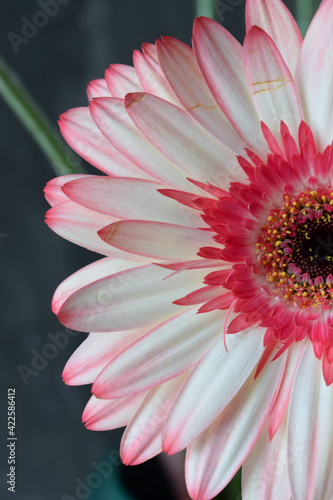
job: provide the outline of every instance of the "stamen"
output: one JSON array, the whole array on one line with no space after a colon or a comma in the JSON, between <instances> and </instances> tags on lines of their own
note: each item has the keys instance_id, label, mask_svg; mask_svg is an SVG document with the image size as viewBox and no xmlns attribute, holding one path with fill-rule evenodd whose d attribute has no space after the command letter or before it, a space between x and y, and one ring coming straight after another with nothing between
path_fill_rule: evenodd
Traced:
<instances>
[{"instance_id":1,"label":"stamen","mask_svg":"<svg viewBox=\"0 0 333 500\"><path fill-rule=\"evenodd\" d=\"M333 273L333 194L329 188L320 187L315 190L306 190L302 192L291 201L289 194L284 196L284 203L280 209L272 209L267 219L268 224L262 227L262 233L258 239L257 248L260 263L264 269L268 281L274 285L276 291L286 300L302 308L321 306L325 309L333 304L333 291L331 281Z\"/></svg>"}]
</instances>

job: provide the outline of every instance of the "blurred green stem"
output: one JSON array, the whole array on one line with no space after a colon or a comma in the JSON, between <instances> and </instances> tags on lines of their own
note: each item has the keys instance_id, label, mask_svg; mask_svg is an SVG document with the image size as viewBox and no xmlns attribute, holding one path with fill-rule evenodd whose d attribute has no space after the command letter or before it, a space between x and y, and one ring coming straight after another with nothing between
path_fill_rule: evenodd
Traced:
<instances>
[{"instance_id":1,"label":"blurred green stem","mask_svg":"<svg viewBox=\"0 0 333 500\"><path fill-rule=\"evenodd\" d=\"M195 9L196 15L197 17L202 16L208 17L212 19L214 18L214 1L216 0L195 0Z\"/></svg>"},{"instance_id":2,"label":"blurred green stem","mask_svg":"<svg viewBox=\"0 0 333 500\"><path fill-rule=\"evenodd\" d=\"M54 170L57 175L71 174L76 173L82 173L83 169L79 165L80 162L75 157L72 151L66 148L65 144L60 135L52 125L39 107L23 86L16 75L0 57L0 94L18 117L49 159Z\"/></svg>"},{"instance_id":3,"label":"blurred green stem","mask_svg":"<svg viewBox=\"0 0 333 500\"><path fill-rule=\"evenodd\" d=\"M295 0L296 14L296 19L301 32L304 37L311 20L313 16L314 10L313 0Z\"/></svg>"}]
</instances>

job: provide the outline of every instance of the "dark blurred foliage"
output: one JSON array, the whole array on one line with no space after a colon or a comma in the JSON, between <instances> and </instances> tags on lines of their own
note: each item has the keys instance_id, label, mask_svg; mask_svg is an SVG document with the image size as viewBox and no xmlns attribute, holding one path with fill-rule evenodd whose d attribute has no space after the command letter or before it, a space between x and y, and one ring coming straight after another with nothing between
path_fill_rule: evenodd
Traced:
<instances>
[{"instance_id":1,"label":"dark blurred foliage","mask_svg":"<svg viewBox=\"0 0 333 500\"><path fill-rule=\"evenodd\" d=\"M36 352L40 354L51 341L50 333L66 332L50 311L52 294L59 283L73 272L96 259L96 255L69 243L52 233L45 224L43 218L48 206L43 196L43 187L54 175L51 165L5 103L0 100L1 200L0 249L1 301L1 338L0 365L2 385L1 396L1 438L0 454L1 498L12 498L5 483L8 470L6 440L6 396L8 387L16 387L17 423L17 500L57 500L76 497L75 490L78 484L86 484L89 477L96 469L93 464L109 460L110 453L118 451L121 431L94 433L85 429L81 422L81 413L90 395L90 387L68 387L62 383L61 373L66 361L86 335L67 337L68 345L58 349L54 358L48 360L46 366L26 375L25 384L17 368L22 365L30 369ZM56 13L47 17L47 22L23 42L9 34L21 36L25 25L34 20L43 25L43 17L38 16L43 0L1 0L0 12L1 54L18 75L52 122L56 124L59 114L71 107L86 105L86 83L92 79L102 77L107 66L116 62L131 64L132 49L140 48L142 42L154 42L159 35L172 35L190 44L194 9L192 0L170 0L163 2L152 0L51 0L59 7ZM175 500L179 497L171 480L170 468L158 457L145 464L132 468L113 464L113 472L89 493L81 492L81 498L100 500ZM216 2L216 17L241 41L244 35L244 1ZM234 490L230 489L221 498L235 498ZM122 491L122 483L126 489L126 496Z\"/></svg>"}]
</instances>

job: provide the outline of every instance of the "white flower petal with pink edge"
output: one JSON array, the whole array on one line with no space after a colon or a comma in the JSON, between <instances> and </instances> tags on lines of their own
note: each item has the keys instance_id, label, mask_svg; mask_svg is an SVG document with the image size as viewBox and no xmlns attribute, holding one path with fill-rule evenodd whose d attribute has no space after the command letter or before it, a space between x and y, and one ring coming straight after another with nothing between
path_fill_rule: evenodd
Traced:
<instances>
[{"instance_id":1,"label":"white flower petal with pink edge","mask_svg":"<svg viewBox=\"0 0 333 500\"><path fill-rule=\"evenodd\" d=\"M255 147L260 154L267 147L261 135L259 120L252 102L244 70L242 46L220 25L209 19L201 17L195 20L193 35L193 49L199 67L214 98L234 128L247 143Z\"/></svg>"},{"instance_id":2,"label":"white flower petal with pink edge","mask_svg":"<svg viewBox=\"0 0 333 500\"><path fill-rule=\"evenodd\" d=\"M126 110L137 127L156 148L187 175L199 181L217 183L223 188L226 183L226 176L229 175L235 178L242 178L243 174L234 155L199 126L181 109L163 100L148 94L136 93L138 94L128 94L125 99ZM171 143L173 147L169 148Z\"/></svg>"},{"instance_id":3,"label":"white flower petal with pink edge","mask_svg":"<svg viewBox=\"0 0 333 500\"><path fill-rule=\"evenodd\" d=\"M46 199L51 206L52 207L58 204L63 202L68 201L68 197L63 193L62 187L68 182L75 180L82 179L80 178L90 177L89 175L81 174L70 174L54 178L47 183L44 189L44 194Z\"/></svg>"},{"instance_id":4,"label":"white flower petal with pink edge","mask_svg":"<svg viewBox=\"0 0 333 500\"><path fill-rule=\"evenodd\" d=\"M286 65L271 38L261 29L257 27L253 27L248 32L244 41L244 54L245 68L249 86L253 100L255 106L260 120L264 122L279 141L281 137L280 128L281 120L287 125L292 136L296 137L300 123L303 118L303 114L293 79Z\"/></svg>"},{"instance_id":5,"label":"white flower petal with pink edge","mask_svg":"<svg viewBox=\"0 0 333 500\"><path fill-rule=\"evenodd\" d=\"M118 177L85 176L84 182L68 182L63 187L63 191L72 201L92 210L121 219L146 220L188 225L192 227L197 227L203 224L198 211L177 203L162 195L157 191L166 187L162 184L142 179ZM68 181L73 180L69 177Z\"/></svg>"},{"instance_id":6,"label":"white flower petal with pink edge","mask_svg":"<svg viewBox=\"0 0 333 500\"><path fill-rule=\"evenodd\" d=\"M185 378L185 374L163 384L149 391L135 414L128 425L125 431L121 442L120 451L121 458L124 464L129 465L134 465L139 464L161 453L162 449L162 430L169 413L170 408Z\"/></svg>"},{"instance_id":7,"label":"white flower petal with pink edge","mask_svg":"<svg viewBox=\"0 0 333 500\"><path fill-rule=\"evenodd\" d=\"M253 26L257 26L263 29L272 39L277 47L293 76L295 74L296 66L300 50L303 40L299 29L295 20L282 0L247 0L246 5L246 30L249 31Z\"/></svg>"},{"instance_id":8,"label":"white flower petal with pink edge","mask_svg":"<svg viewBox=\"0 0 333 500\"><path fill-rule=\"evenodd\" d=\"M76 350L67 362L63 371L63 379L67 385L81 385L93 383L97 377L108 364L115 357L123 350L144 334L146 330L129 330L131 331L111 332L106 332L90 333L86 339Z\"/></svg>"},{"instance_id":9,"label":"white flower petal with pink edge","mask_svg":"<svg viewBox=\"0 0 333 500\"><path fill-rule=\"evenodd\" d=\"M262 430L277 393L284 369L284 360L279 359L276 363L267 364L257 381L254 381L251 375L246 382L222 413L200 437L187 448L186 461L186 481L191 498L195 500L210 500L219 493L228 483L240 467L258 438Z\"/></svg>"},{"instance_id":10,"label":"white flower petal with pink edge","mask_svg":"<svg viewBox=\"0 0 333 500\"><path fill-rule=\"evenodd\" d=\"M114 255L110 250L110 246L105 243L97 234L98 231L116 220L115 218L98 213L81 206L69 200L56 205L47 212L45 221L50 228L60 236L76 244L103 255Z\"/></svg>"},{"instance_id":11,"label":"white flower petal with pink edge","mask_svg":"<svg viewBox=\"0 0 333 500\"><path fill-rule=\"evenodd\" d=\"M270 440L272 440L280 425L287 411L289 403L291 390L298 364L304 348L304 343L301 342L291 347L288 351L285 371L278 394L271 411L269 421L268 433Z\"/></svg>"},{"instance_id":12,"label":"white flower petal with pink edge","mask_svg":"<svg viewBox=\"0 0 333 500\"><path fill-rule=\"evenodd\" d=\"M132 163L108 142L100 132L92 119L88 108L75 108L68 111L60 116L59 125L62 135L71 147L86 160L99 169L109 175L119 175L138 176L146 178L151 178L143 173L136 165Z\"/></svg>"},{"instance_id":13,"label":"white flower petal with pink edge","mask_svg":"<svg viewBox=\"0 0 333 500\"><path fill-rule=\"evenodd\" d=\"M332 93L333 75L333 51L331 50L333 39L333 4L331 0L323 0L319 8L317 13L311 23L302 46L298 62L296 73L296 84L303 107L305 119L311 127L315 138L318 149L322 151L328 145L333 141L333 97Z\"/></svg>"},{"instance_id":14,"label":"white flower petal with pink edge","mask_svg":"<svg viewBox=\"0 0 333 500\"><path fill-rule=\"evenodd\" d=\"M140 51L136 50L133 55L133 60L134 66L142 87L143 91L147 92L172 103L176 105L180 105L178 101L171 89L169 84L160 66L156 60L144 51L141 53ZM136 91L134 89L130 92Z\"/></svg>"},{"instance_id":15,"label":"white flower petal with pink edge","mask_svg":"<svg viewBox=\"0 0 333 500\"><path fill-rule=\"evenodd\" d=\"M190 374L177 398L165 428L163 439L163 449L170 454L176 453L186 447L214 421L230 402L248 378L261 357L263 351L262 344L262 332L258 329L228 337L227 342L228 352L226 350L221 336L197 364ZM237 371L233 368L237 366ZM209 391L205 389L209 386Z\"/></svg>"},{"instance_id":16,"label":"white flower petal with pink edge","mask_svg":"<svg viewBox=\"0 0 333 500\"><path fill-rule=\"evenodd\" d=\"M109 90L105 79L97 79L90 82L87 87L87 93L89 101L97 97L111 97L110 91Z\"/></svg>"},{"instance_id":17,"label":"white flower petal with pink edge","mask_svg":"<svg viewBox=\"0 0 333 500\"><path fill-rule=\"evenodd\" d=\"M130 269L100 279L80 289L68 298L62 305L57 314L61 322L70 328L85 332L94 331L115 331L132 329L134 323L139 328L166 319L171 315L180 312L179 306L173 305L173 301L191 291L201 283L205 274L205 270L192 270L185 281L183 274L174 274L170 276L170 271L156 265L149 265Z\"/></svg>"},{"instance_id":18,"label":"white flower petal with pink edge","mask_svg":"<svg viewBox=\"0 0 333 500\"><path fill-rule=\"evenodd\" d=\"M123 220L107 226L98 232L103 241L121 250L151 258L161 260L194 260L198 253L198 249L212 244L212 236L210 232L195 228L173 224L163 223L151 221L141 221Z\"/></svg>"},{"instance_id":19,"label":"white flower petal with pink edge","mask_svg":"<svg viewBox=\"0 0 333 500\"><path fill-rule=\"evenodd\" d=\"M288 464L287 453L288 449L287 438L287 418L286 415L284 419L272 441L269 440L267 426L265 426L251 452L245 461L242 467L242 498L245 500L290 500L291 496L291 490L288 475Z\"/></svg>"},{"instance_id":20,"label":"white flower petal with pink edge","mask_svg":"<svg viewBox=\"0 0 333 500\"><path fill-rule=\"evenodd\" d=\"M289 470L293 500L316 499L327 499L331 498L333 483L332 463L333 455L333 435L331 417L333 410L333 393L331 387L327 387L322 375L320 361L314 357L312 344L308 341L297 370L291 394L288 421L288 448Z\"/></svg>"},{"instance_id":21,"label":"white flower petal with pink edge","mask_svg":"<svg viewBox=\"0 0 333 500\"><path fill-rule=\"evenodd\" d=\"M142 90L138 77L134 68L130 66L122 64L112 64L105 72L105 80L110 93L112 97L120 98L124 98L127 93Z\"/></svg>"},{"instance_id":22,"label":"white flower petal with pink edge","mask_svg":"<svg viewBox=\"0 0 333 500\"><path fill-rule=\"evenodd\" d=\"M114 248L114 252L111 257L107 257L94 262L74 273L59 285L54 294L52 304L52 310L56 315L59 311L61 306L72 294L84 287L102 278L113 274L122 270L129 269L142 265L145 261L145 258L123 253Z\"/></svg>"},{"instance_id":23,"label":"white flower petal with pink edge","mask_svg":"<svg viewBox=\"0 0 333 500\"><path fill-rule=\"evenodd\" d=\"M212 343L219 337L221 329L221 314L216 311L202 315L197 315L195 308L180 313L156 327L127 348L114 359L110 363L98 377L93 386L92 391L97 397L106 398L122 397L148 389L177 376L184 372L197 361L203 351L209 348Z\"/></svg>"},{"instance_id":24,"label":"white flower petal with pink edge","mask_svg":"<svg viewBox=\"0 0 333 500\"><path fill-rule=\"evenodd\" d=\"M99 98L93 100L90 106L90 111L93 119L102 133L111 143L119 151L142 170L147 174L139 177L144 177L149 176L165 183L169 186L177 188L183 188L188 187L188 183L181 171L146 140L139 130L133 124L126 111L123 100L112 98Z\"/></svg>"},{"instance_id":25,"label":"white flower petal with pink edge","mask_svg":"<svg viewBox=\"0 0 333 500\"><path fill-rule=\"evenodd\" d=\"M231 125L221 110L208 88L197 65L192 49L187 45L172 37L162 37L162 41L157 40L157 46L159 61L165 75L173 91L188 114L224 145L229 149L235 153L239 153L240 145L242 141L239 135ZM191 80L191 85L187 84Z\"/></svg>"},{"instance_id":26,"label":"white flower petal with pink edge","mask_svg":"<svg viewBox=\"0 0 333 500\"><path fill-rule=\"evenodd\" d=\"M91 430L100 431L115 429L127 425L145 397L145 393L141 393L133 396L111 400L103 400L92 396L86 406L82 416L82 420L87 428Z\"/></svg>"}]
</instances>

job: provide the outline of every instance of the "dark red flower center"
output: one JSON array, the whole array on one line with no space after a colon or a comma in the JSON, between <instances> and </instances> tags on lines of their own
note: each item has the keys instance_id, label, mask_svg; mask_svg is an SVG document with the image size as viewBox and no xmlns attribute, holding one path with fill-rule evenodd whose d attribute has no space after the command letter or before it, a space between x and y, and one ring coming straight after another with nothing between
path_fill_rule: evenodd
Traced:
<instances>
[{"instance_id":1,"label":"dark red flower center","mask_svg":"<svg viewBox=\"0 0 333 500\"><path fill-rule=\"evenodd\" d=\"M274 284L277 291L289 301L303 308L310 306L327 306L333 300L333 195L328 188L319 188L315 191L307 190L302 192L292 200L288 195L284 195L284 205L279 209L275 208L270 212L267 225L263 226L257 245L260 256L260 261L265 270L268 280Z\"/></svg>"}]
</instances>

